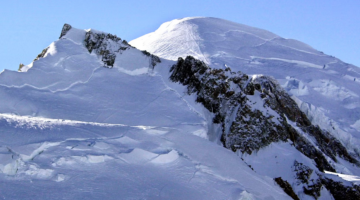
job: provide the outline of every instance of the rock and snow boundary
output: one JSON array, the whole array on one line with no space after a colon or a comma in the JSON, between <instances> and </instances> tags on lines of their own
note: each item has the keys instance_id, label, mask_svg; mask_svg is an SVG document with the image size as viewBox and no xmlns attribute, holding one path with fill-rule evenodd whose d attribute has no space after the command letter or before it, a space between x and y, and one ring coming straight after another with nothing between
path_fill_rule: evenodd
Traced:
<instances>
[{"instance_id":1,"label":"rock and snow boundary","mask_svg":"<svg viewBox=\"0 0 360 200\"><path fill-rule=\"evenodd\" d=\"M253 78L237 71L211 69L200 61L190 58L177 63L154 56L145 51L141 52L116 36L94 30L80 30L65 24L59 40L53 43L31 64L24 68L23 73L5 71L0 76L0 92L3 103L0 107L1 140L0 145L1 154L0 177L3 189L0 193L3 198L20 199L28 198L39 199L77 199L81 198L96 199L143 199L289 199L294 194L302 199L316 198L321 199L344 197L358 194L358 188L350 182L322 173L324 169L336 173L359 174L356 160L332 137L309 123L300 111L290 113L294 106L278 84L271 79L261 76ZM281 102L273 102L274 98L279 98ZM323 136L326 140L326 144L322 144ZM186 86L172 82L178 81Z\"/></svg>"}]
</instances>

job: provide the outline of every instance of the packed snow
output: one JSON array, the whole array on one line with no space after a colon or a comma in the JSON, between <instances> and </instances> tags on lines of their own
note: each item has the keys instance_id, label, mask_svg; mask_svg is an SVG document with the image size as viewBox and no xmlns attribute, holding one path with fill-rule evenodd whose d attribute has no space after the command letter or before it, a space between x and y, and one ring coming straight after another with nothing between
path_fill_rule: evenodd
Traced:
<instances>
[{"instance_id":1,"label":"packed snow","mask_svg":"<svg viewBox=\"0 0 360 200\"><path fill-rule=\"evenodd\" d=\"M314 123L330 132L355 154L359 155L360 137L358 122L360 118L360 68L343 62L335 57L327 55L297 40L283 38L268 31L216 18L200 17L192 17L169 21L163 24L155 31L133 40L130 44L142 50L146 50L162 57L172 60L189 55L204 61L214 68L230 67L234 71L239 70L247 74L262 74L274 76L297 102L300 107Z\"/></svg>"},{"instance_id":2,"label":"packed snow","mask_svg":"<svg viewBox=\"0 0 360 200\"><path fill-rule=\"evenodd\" d=\"M0 144L0 197L6 199L291 199L275 183L272 178L255 173L234 153L209 140L207 134L209 125L200 105L194 103L192 96L184 96L182 86L169 82L168 77L169 67L175 62L164 60L158 64L155 69L149 68L149 57L133 47L117 55L113 68L106 68L96 53L90 54L83 44L86 31L72 28L65 36L51 44L45 56L30 64L20 72L6 71L0 74L0 94L2 101L0 108L1 139Z\"/></svg>"},{"instance_id":3,"label":"packed snow","mask_svg":"<svg viewBox=\"0 0 360 200\"><path fill-rule=\"evenodd\" d=\"M58 40L50 44L43 57L24 67L18 72L6 70L0 74L0 96L2 100L0 107L0 182L1 186L0 197L6 199L240 199L292 199L275 183L274 178L281 177L291 183L296 182L294 168L295 160L316 169L314 161L298 151L290 142L274 143L250 155L224 149L220 141L220 125L212 123L213 115L194 100L197 96L185 94L185 87L169 80L169 70L178 56L191 55L204 61L214 67L226 67L252 74L273 74L314 122L332 130L333 134L355 150L358 143L359 118L355 110L360 109L358 88L351 84L359 84L359 70L317 51L307 45L295 40L284 39L270 32L231 22L212 18L185 18L163 24L157 31L130 43L167 59L162 59L155 67L151 66L151 57L135 48L117 49L120 45L113 41L107 41L108 48L117 54L112 68L105 67L100 55L89 51L84 44L85 34L90 31L94 33L104 33L93 29L83 30L72 28ZM338 163L331 163L338 173L327 173L348 185L359 182L360 168L338 157ZM278 116L270 109L262 108L260 94L249 97L253 108ZM292 186L296 194L302 199L313 199L302 192L301 183ZM333 198L326 188L322 187L320 200ZM315 170L311 177L317 179L319 171ZM306 137L316 145L312 137ZM238 44L238 39L244 43Z\"/></svg>"}]
</instances>

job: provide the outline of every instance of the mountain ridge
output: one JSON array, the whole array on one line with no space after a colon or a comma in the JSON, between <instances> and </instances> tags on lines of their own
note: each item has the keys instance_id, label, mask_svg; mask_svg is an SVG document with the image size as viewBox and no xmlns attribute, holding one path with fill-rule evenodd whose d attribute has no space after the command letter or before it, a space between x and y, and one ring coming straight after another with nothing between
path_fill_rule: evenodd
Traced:
<instances>
[{"instance_id":1,"label":"mountain ridge","mask_svg":"<svg viewBox=\"0 0 360 200\"><path fill-rule=\"evenodd\" d=\"M177 60L177 57L184 57L190 55L203 61L213 68L224 69L228 67L236 71L241 71L247 74L264 74L274 77L295 100L301 109L311 121L325 129L337 138L346 146L352 149L352 153L359 156L360 130L356 128L360 118L360 92L359 88L360 80L360 69L341 61L335 57L326 55L301 42L295 40L282 38L265 30L252 28L260 33L252 34L245 34L247 26L221 19L201 17L202 18L187 18L163 23L173 25L167 33L166 27L162 26L157 30L134 40L129 43L135 46L168 59ZM195 51L189 43L197 43ZM186 36L187 32L191 32L192 37ZM261 32L264 36L259 36Z\"/></svg>"},{"instance_id":2,"label":"mountain ridge","mask_svg":"<svg viewBox=\"0 0 360 200\"><path fill-rule=\"evenodd\" d=\"M82 30L65 25L58 40L51 44L39 58L19 72L6 71L0 74L0 92L3 103L0 107L0 121L2 127L0 147L2 159L0 163L0 178L5 184L5 196L11 198L25 198L27 194L37 195L38 199L60 199L64 190L68 198L117 199L120 195L125 198L182 199L245 199L290 199L287 195L304 199L316 198L320 199L358 197L359 190L356 179L351 181L336 177L343 174L359 174L359 167L340 152L328 150L315 137L301 130L312 126L300 127L304 120L286 113L289 119L283 117L288 103L283 103L286 108L277 110L273 100L283 98L295 104L290 98L276 94L283 91L275 80L261 76L249 76L237 70L211 68L201 61L190 57L176 62L159 57L132 47L117 36L92 29ZM265 145L259 142L258 148L246 149L241 142L252 144L245 139L259 139L244 136L237 140L228 136L243 125L254 126L254 133L267 135L256 128L274 119L298 128L298 141L311 147L309 151L303 145L300 149L291 142L291 133L285 133L285 139L267 141ZM254 115L240 119L242 115L232 115L227 104L238 99L231 97L238 95L244 100L234 107L247 107ZM44 186L53 196L41 196ZM16 184L23 186L16 194L12 189ZM32 181L32 191L27 190L28 180ZM327 138L330 145L337 138ZM224 142L225 137L234 145ZM337 171L331 174L323 170ZM230 123L237 125L231 130ZM216 144L223 144L228 150ZM319 154L311 156L314 151Z\"/></svg>"}]
</instances>

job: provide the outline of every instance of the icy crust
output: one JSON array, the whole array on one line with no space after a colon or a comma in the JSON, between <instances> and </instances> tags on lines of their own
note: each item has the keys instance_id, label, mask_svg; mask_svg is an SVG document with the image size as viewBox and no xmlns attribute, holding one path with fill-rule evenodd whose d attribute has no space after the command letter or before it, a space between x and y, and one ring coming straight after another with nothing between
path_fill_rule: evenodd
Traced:
<instances>
[{"instance_id":1,"label":"icy crust","mask_svg":"<svg viewBox=\"0 0 360 200\"><path fill-rule=\"evenodd\" d=\"M300 187L296 191L316 198L320 196L321 185L327 185L328 190L335 196L345 193L347 186L342 187L342 181L336 189L330 187L333 180L322 178L324 170L336 171L339 157L359 167L359 162L349 154L345 147L334 137L311 123L306 116L298 107L296 103L278 83L272 78L264 76L249 76L240 72L232 72L230 68L223 69L211 69L205 63L188 56L185 60L181 58L170 69L170 80L183 84L187 89L187 94L196 94L196 102L201 103L211 114L213 123L221 126L221 141L224 147L243 154L251 154L274 143L283 142L291 144L299 153L304 155L302 161L305 160L311 164L312 168L301 167L310 175L315 170L317 174L312 182ZM292 192L287 190L289 182L294 185L294 179L276 179L277 183L284 187L285 192ZM292 161L291 166L287 166L288 170L295 167L298 172L298 167L303 165L295 162L290 158L280 158ZM356 191L352 195L359 195L359 188L354 186L352 190ZM259 171L265 175L270 175L269 171ZM305 178L300 174L296 181ZM271 169L281 174L283 173L275 168ZM337 188L343 192L338 193ZM252 158L258 161L259 158Z\"/></svg>"},{"instance_id":2,"label":"icy crust","mask_svg":"<svg viewBox=\"0 0 360 200\"><path fill-rule=\"evenodd\" d=\"M360 69L314 49L308 45L292 39L285 39L267 31L220 19L204 17L194 17L175 20L165 23L155 31L129 42L134 46L141 49L145 49L164 58L175 60L179 57L185 57L189 55L202 60L213 68L224 69L224 64L234 71L240 70L247 74L264 74L276 78L288 93L298 99L297 103L312 122L326 130L338 139L355 155L359 155L360 138L359 129L356 123L360 118Z\"/></svg>"},{"instance_id":3,"label":"icy crust","mask_svg":"<svg viewBox=\"0 0 360 200\"><path fill-rule=\"evenodd\" d=\"M41 131L29 123L33 120L39 122L43 119L30 118L25 122L19 118L13 117L11 123L0 119L2 130L0 134L2 138L10 139L10 132L13 139L11 144L6 140L2 140L0 144L0 180L2 184L1 196L7 199L26 199L30 197L36 199L120 199L175 199L239 199L243 198L260 199L291 199L278 188L271 179L257 174L250 169L236 156L231 152L215 144L189 133L201 127L185 127L178 129L163 127L142 127L118 126L110 124L90 124L86 122L74 122L54 123L53 119L48 122L44 119L41 123L47 125ZM225 162L219 162L220 157ZM19 122L20 126L13 126Z\"/></svg>"}]
</instances>

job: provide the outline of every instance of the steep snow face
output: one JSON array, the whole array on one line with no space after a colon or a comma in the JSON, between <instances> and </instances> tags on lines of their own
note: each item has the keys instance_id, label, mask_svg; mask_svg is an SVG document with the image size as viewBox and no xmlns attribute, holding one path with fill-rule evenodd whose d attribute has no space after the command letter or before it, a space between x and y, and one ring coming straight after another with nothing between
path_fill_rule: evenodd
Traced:
<instances>
[{"instance_id":1,"label":"steep snow face","mask_svg":"<svg viewBox=\"0 0 360 200\"><path fill-rule=\"evenodd\" d=\"M186 199L291 199L274 182L271 178L256 174L234 153L208 140L206 133L208 129L205 116L201 111L201 107L190 101L192 97L183 97L183 87L168 80L170 66L175 63L135 49L119 38L113 35L94 30L81 30L65 25L59 39L42 51L34 62L20 70L23 72L4 71L0 76L0 128L0 179L1 189L0 196L7 199Z\"/></svg>"},{"instance_id":2,"label":"steep snow face","mask_svg":"<svg viewBox=\"0 0 360 200\"><path fill-rule=\"evenodd\" d=\"M360 130L358 125L360 118L360 69L354 66L345 63L335 57L326 55L301 42L291 39L285 39L265 30L255 28L216 18L195 17L174 20L163 24L156 31L129 42L134 46L168 59L175 60L179 57L185 57L189 55L202 60L214 68L222 68L229 67L235 71L239 70L247 74L263 74L273 76L297 102L302 111L306 113L311 121L325 129L339 139L354 153L359 155L360 137Z\"/></svg>"},{"instance_id":3,"label":"steep snow face","mask_svg":"<svg viewBox=\"0 0 360 200\"><path fill-rule=\"evenodd\" d=\"M295 50L291 53L300 52L316 54L322 54L309 46L298 41L294 40L287 40L267 31L236 23L220 19L214 18L195 17L191 18L177 19L163 24L154 32L143 36L130 42L134 46L140 49L149 51L155 54L168 59L175 60L179 57L184 57L184 55L190 55L198 59L203 60L208 63L216 63L216 61L221 61L223 57L229 57L238 56L238 59L250 60L251 56L274 57L285 57L280 55L285 55L290 56L288 50ZM271 52L269 49L276 50Z\"/></svg>"},{"instance_id":4,"label":"steep snow face","mask_svg":"<svg viewBox=\"0 0 360 200\"><path fill-rule=\"evenodd\" d=\"M175 60L179 57L186 55L191 55L195 57L208 63L207 55L202 52L199 41L203 39L197 34L198 30L198 26L192 23L188 23L188 20L195 19L197 18L186 18L163 23L160 28L153 33L148 34L137 40L131 42L131 44L142 50L146 50L154 54L166 59Z\"/></svg>"}]
</instances>

